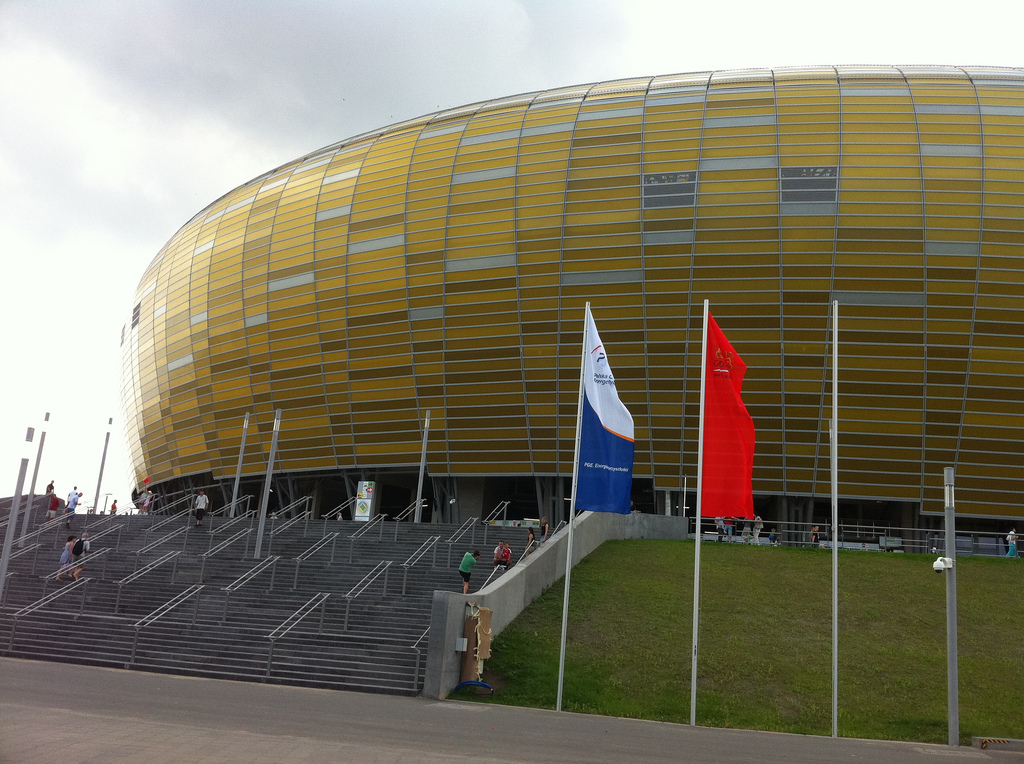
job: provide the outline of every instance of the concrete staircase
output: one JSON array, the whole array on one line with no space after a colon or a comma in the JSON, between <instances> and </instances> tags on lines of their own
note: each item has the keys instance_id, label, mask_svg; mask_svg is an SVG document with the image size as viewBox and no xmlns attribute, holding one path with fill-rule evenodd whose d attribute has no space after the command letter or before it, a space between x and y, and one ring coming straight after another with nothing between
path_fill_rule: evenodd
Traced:
<instances>
[{"instance_id":1,"label":"concrete staircase","mask_svg":"<svg viewBox=\"0 0 1024 764\"><path fill-rule=\"evenodd\" d=\"M450 548L444 541L459 529L452 525L384 522L353 538L366 524L347 521L325 520L267 520L263 542L264 559L269 548L277 562L229 593L224 589L254 568L255 522L208 518L199 529L187 515L172 519L155 516L89 517L92 554L109 549L87 565L77 584L45 578L57 570L60 551L69 532L56 526L25 542L30 550L11 559L5 601L0 609L0 652L11 656L202 676L398 694L418 694L422 685L433 591L462 591L457 567L465 552L479 547L482 554L473 583L477 590L491 571L491 551L499 539L509 541L516 557L523 552L525 529L476 526ZM390 561L386 582L382 574L351 601L345 596L383 561ZM401 565L433 535L440 541L407 571ZM202 588L151 623L146 618L196 585ZM177 553L160 566L120 587L118 582L168 553ZM296 559L327 535L339 535L299 564ZM328 597L296 623L293 616L323 593ZM204 561L203 555L234 535L252 530ZM66 589L68 593L22 614L46 596ZM74 530L80 535L87 518L76 516Z\"/></svg>"}]
</instances>

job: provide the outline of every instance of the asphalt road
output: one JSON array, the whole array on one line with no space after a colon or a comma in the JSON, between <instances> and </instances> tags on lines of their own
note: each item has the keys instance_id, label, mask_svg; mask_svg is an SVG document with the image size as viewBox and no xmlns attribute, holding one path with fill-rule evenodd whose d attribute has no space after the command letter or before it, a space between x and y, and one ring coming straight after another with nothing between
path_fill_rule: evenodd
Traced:
<instances>
[{"instance_id":1,"label":"asphalt road","mask_svg":"<svg viewBox=\"0 0 1024 764\"><path fill-rule=\"evenodd\" d=\"M1021 759L1011 755L963 748L719 729L491 705L232 682L12 659L0 659L0 764L167 764L376 762L473 762L477 764L557 762L636 762L828 764L835 762L897 762L905 764Z\"/></svg>"}]
</instances>

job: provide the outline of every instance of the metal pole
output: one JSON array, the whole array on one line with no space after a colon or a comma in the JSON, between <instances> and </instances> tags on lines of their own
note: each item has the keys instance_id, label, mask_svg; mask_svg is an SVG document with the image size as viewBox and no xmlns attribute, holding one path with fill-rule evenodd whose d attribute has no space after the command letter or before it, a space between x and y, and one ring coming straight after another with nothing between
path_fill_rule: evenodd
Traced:
<instances>
[{"instance_id":1,"label":"metal pole","mask_svg":"<svg viewBox=\"0 0 1024 764\"><path fill-rule=\"evenodd\" d=\"M30 516L34 501L35 495L35 488L39 470L43 448L45 442L46 432L41 430L40 440L38 448L31 481L28 502L23 519L21 537L27 536L29 530ZM44 418L44 423L49 421L50 413L46 412ZM19 548L24 547L25 541L21 540L19 543Z\"/></svg>"},{"instance_id":2,"label":"metal pole","mask_svg":"<svg viewBox=\"0 0 1024 764\"><path fill-rule=\"evenodd\" d=\"M261 555L262 541L265 528L267 510L277 444L280 427L281 413L279 408L275 413L275 418L270 452L268 461L264 488L260 507L258 528L253 559L259 559Z\"/></svg>"},{"instance_id":3,"label":"metal pole","mask_svg":"<svg viewBox=\"0 0 1024 764\"><path fill-rule=\"evenodd\" d=\"M235 517L235 505L237 500L246 441L247 434L249 423L250 413L246 412L244 420L241 443L234 484L230 509L230 517Z\"/></svg>"},{"instance_id":4,"label":"metal pole","mask_svg":"<svg viewBox=\"0 0 1024 764\"><path fill-rule=\"evenodd\" d=\"M701 351L701 382L699 404L699 422L696 511L695 516L695 556L692 636L691 687L690 726L696 726L697 673L698 659L700 574L700 566L702 498L703 476L703 444L705 401L705 388L707 365L707 345L709 306L709 300L703 300L703 331Z\"/></svg>"},{"instance_id":5,"label":"metal pole","mask_svg":"<svg viewBox=\"0 0 1024 764\"><path fill-rule=\"evenodd\" d=\"M950 561L946 571L947 643L947 683L948 705L948 745L959 746L958 660L956 577L955 509L954 502L954 467L945 467L944 471L945 553Z\"/></svg>"},{"instance_id":6,"label":"metal pole","mask_svg":"<svg viewBox=\"0 0 1024 764\"><path fill-rule=\"evenodd\" d=\"M573 474L569 512L569 529L567 541L565 582L564 587L559 667L557 689L556 710L561 712L562 706L564 671L567 633L568 607L572 561L573 530L577 490L582 414L582 406L584 394L584 379L588 341L587 332L589 326L590 304L587 300L585 310L584 328L581 355L581 360Z\"/></svg>"},{"instance_id":7,"label":"metal pole","mask_svg":"<svg viewBox=\"0 0 1024 764\"><path fill-rule=\"evenodd\" d=\"M422 505L422 492L424 476L426 467L428 438L430 421L430 413L429 409L426 413L422 442L420 467L417 487L416 502L416 506L414 516L414 523L421 523Z\"/></svg>"},{"instance_id":8,"label":"metal pole","mask_svg":"<svg viewBox=\"0 0 1024 764\"><path fill-rule=\"evenodd\" d=\"M106 433L105 438L98 478L96 490L93 501L94 511L98 511L96 507L100 493L106 457L107 456L110 434L109 428ZM112 425L113 419L108 417L108 427Z\"/></svg>"},{"instance_id":9,"label":"metal pole","mask_svg":"<svg viewBox=\"0 0 1024 764\"><path fill-rule=\"evenodd\" d=\"M832 528L831 533L832 555L832 738L838 737L838 589L838 364L838 300L832 302L833 311L832 322L833 355L832 364L832 419L830 425L831 442L830 447L832 509Z\"/></svg>"},{"instance_id":10,"label":"metal pole","mask_svg":"<svg viewBox=\"0 0 1024 764\"><path fill-rule=\"evenodd\" d=\"M4 591L6 587L7 573L14 537L16 533L17 519L20 508L22 494L29 460L24 457L21 461L10 513L2 550L0 554L0 601L3 601ZM26 435L26 442L32 443L35 428L28 428Z\"/></svg>"}]
</instances>

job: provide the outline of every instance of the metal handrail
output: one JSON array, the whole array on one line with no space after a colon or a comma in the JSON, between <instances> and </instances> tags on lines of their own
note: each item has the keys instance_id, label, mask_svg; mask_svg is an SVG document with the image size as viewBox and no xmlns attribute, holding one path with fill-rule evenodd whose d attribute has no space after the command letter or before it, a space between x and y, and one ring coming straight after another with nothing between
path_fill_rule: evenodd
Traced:
<instances>
[{"instance_id":1,"label":"metal handrail","mask_svg":"<svg viewBox=\"0 0 1024 764\"><path fill-rule=\"evenodd\" d=\"M229 519L215 529L211 528L208 532L210 537L210 548L212 548L215 536L216 536L243 522L248 519L250 522L250 530L252 526L252 521L255 516L254 511L248 510L246 512Z\"/></svg>"},{"instance_id":2,"label":"metal handrail","mask_svg":"<svg viewBox=\"0 0 1024 764\"><path fill-rule=\"evenodd\" d=\"M85 578L57 590L26 606L13 614L13 622L8 645L8 654L13 648L19 618L26 616L72 591L79 587L83 587L81 602L78 615L81 615L84 610L86 591L85 587L93 578Z\"/></svg>"},{"instance_id":3,"label":"metal handrail","mask_svg":"<svg viewBox=\"0 0 1024 764\"><path fill-rule=\"evenodd\" d=\"M279 626L267 636L270 641L265 677L270 678L274 648L277 640L287 635L290 630L296 626L314 610L319 606L322 606L317 634L322 634L326 602L330 596L330 592L319 592L291 615Z\"/></svg>"},{"instance_id":4,"label":"metal handrail","mask_svg":"<svg viewBox=\"0 0 1024 764\"><path fill-rule=\"evenodd\" d=\"M54 571L41 577L44 582L44 594L49 582L55 580L60 575L76 568L83 567L88 563L98 558L103 557L104 561L103 571L101 573L101 578L105 575L106 567L106 555L112 551L109 547L82 555L77 559L62 565Z\"/></svg>"},{"instance_id":5,"label":"metal handrail","mask_svg":"<svg viewBox=\"0 0 1024 764\"><path fill-rule=\"evenodd\" d=\"M332 517L336 517L338 521L342 521L342 514L343 510L353 505L356 500L356 496L347 500L334 508L323 515L324 525L324 532L326 535L327 529L327 522Z\"/></svg>"},{"instance_id":6,"label":"metal handrail","mask_svg":"<svg viewBox=\"0 0 1024 764\"><path fill-rule=\"evenodd\" d=\"M497 519L498 513L502 514L502 518L503 520L507 519L507 510L510 505L510 500L506 500L499 503L489 515L481 521L483 524L489 523Z\"/></svg>"},{"instance_id":7,"label":"metal handrail","mask_svg":"<svg viewBox=\"0 0 1024 764\"><path fill-rule=\"evenodd\" d=\"M21 536L13 542L20 545L24 542L36 537L40 536L64 524L65 520L61 516L46 522L37 529Z\"/></svg>"},{"instance_id":8,"label":"metal handrail","mask_svg":"<svg viewBox=\"0 0 1024 764\"><path fill-rule=\"evenodd\" d=\"M445 542L448 546L446 567L451 567L451 557L452 545L460 539L464 535L467 530L472 530L472 534L471 543L475 543L475 530L477 519L471 517L464 522Z\"/></svg>"},{"instance_id":9,"label":"metal handrail","mask_svg":"<svg viewBox=\"0 0 1024 764\"><path fill-rule=\"evenodd\" d=\"M114 613L117 614L119 610L119 604L123 586L134 581L155 569L170 560L174 561L171 577L171 582L173 585L176 572L177 557L181 554L180 550L167 553L161 557L115 583L118 587L115 603Z\"/></svg>"},{"instance_id":10,"label":"metal handrail","mask_svg":"<svg viewBox=\"0 0 1024 764\"><path fill-rule=\"evenodd\" d=\"M416 660L414 672L413 685L412 689L417 692L420 688L419 680L421 664L421 652L420 643L424 641L429 633L430 627L428 626L421 636L409 648L416 652Z\"/></svg>"},{"instance_id":11,"label":"metal handrail","mask_svg":"<svg viewBox=\"0 0 1024 764\"><path fill-rule=\"evenodd\" d=\"M252 497L247 494L229 502L219 509L210 511L209 514L214 515L222 513L229 517L233 518L236 516L233 510L236 505L245 505L245 508L241 516L247 516L251 511L248 506Z\"/></svg>"},{"instance_id":12,"label":"metal handrail","mask_svg":"<svg viewBox=\"0 0 1024 764\"><path fill-rule=\"evenodd\" d=\"M193 494L184 494L180 498L160 507L160 512L164 513L168 511L172 508L183 503L190 503L193 498ZM191 512L191 506L186 510ZM177 512L174 516L181 514L181 512ZM146 513L147 514L152 514L152 511ZM173 492L172 494L168 494L168 496L174 495ZM152 510L152 503L150 509Z\"/></svg>"},{"instance_id":13,"label":"metal handrail","mask_svg":"<svg viewBox=\"0 0 1024 764\"><path fill-rule=\"evenodd\" d=\"M33 557L30 574L35 576L35 570L39 551L42 546L41 542L31 546L27 546L11 553L9 560L13 560L18 557L33 552ZM5 601L9 588L5 587L3 592ZM7 573L7 577L14 575L18 571L11 571ZM0 601L0 606L2 606L2 601Z\"/></svg>"},{"instance_id":14,"label":"metal handrail","mask_svg":"<svg viewBox=\"0 0 1024 764\"><path fill-rule=\"evenodd\" d=\"M374 518L349 536L348 539L350 543L348 561L351 565L353 561L354 547L355 540L366 534L371 528L376 527L379 529L379 540L382 540L383 534L384 522L387 516L386 514L379 514ZM397 524L396 526L396 535L397 533Z\"/></svg>"},{"instance_id":15,"label":"metal handrail","mask_svg":"<svg viewBox=\"0 0 1024 764\"><path fill-rule=\"evenodd\" d=\"M200 600L199 594L205 586L201 584L196 584L180 593L134 624L135 634L128 666L134 664L139 636L141 629L154 623L175 608L194 596L196 599L191 624L194 625L197 617Z\"/></svg>"},{"instance_id":16,"label":"metal handrail","mask_svg":"<svg viewBox=\"0 0 1024 764\"><path fill-rule=\"evenodd\" d=\"M502 516L502 521L507 520L507 509L511 502L507 500L499 503L485 519L481 520L481 525L483 525L483 536L482 545L486 546L488 530L492 523L495 522L499 512Z\"/></svg>"},{"instance_id":17,"label":"metal handrail","mask_svg":"<svg viewBox=\"0 0 1024 764\"><path fill-rule=\"evenodd\" d=\"M440 539L440 535L428 538L402 565L404 569L403 576L402 596L406 595L406 584L409 569L413 566L425 555L428 550L433 549L433 555L431 567L436 567L436 544Z\"/></svg>"},{"instance_id":18,"label":"metal handrail","mask_svg":"<svg viewBox=\"0 0 1024 764\"><path fill-rule=\"evenodd\" d=\"M568 523L564 519L559 522L554 531L551 532L549 538L557 533Z\"/></svg>"},{"instance_id":19,"label":"metal handrail","mask_svg":"<svg viewBox=\"0 0 1024 764\"><path fill-rule=\"evenodd\" d=\"M221 589L226 592L232 592L237 590L253 579L267 568L274 566L276 562L280 559L280 556L272 556L262 560L249 570L243 574L232 582ZM269 589L273 589L273 573Z\"/></svg>"},{"instance_id":20,"label":"metal handrail","mask_svg":"<svg viewBox=\"0 0 1024 764\"><path fill-rule=\"evenodd\" d=\"M116 520L116 516L112 515L106 515L96 522L93 523L92 527L95 528L111 523ZM90 518L94 517L96 516L86 513L84 517L82 529L83 533L90 529Z\"/></svg>"},{"instance_id":21,"label":"metal handrail","mask_svg":"<svg viewBox=\"0 0 1024 764\"><path fill-rule=\"evenodd\" d=\"M539 545L535 537L534 540L529 542L525 548L523 553L519 559L516 564L521 563L530 552L531 549Z\"/></svg>"},{"instance_id":22,"label":"metal handrail","mask_svg":"<svg viewBox=\"0 0 1024 764\"><path fill-rule=\"evenodd\" d=\"M221 620L222 625L226 620L228 613L230 594L245 585L269 567L271 568L271 577L269 589L273 589L276 572L276 564L280 557L278 556L272 556L264 559L233 582L222 588L225 593L224 607Z\"/></svg>"},{"instance_id":23,"label":"metal handrail","mask_svg":"<svg viewBox=\"0 0 1024 764\"><path fill-rule=\"evenodd\" d=\"M311 501L312 497L306 496L298 499L278 509L272 513L275 516L279 516L291 511L301 504L307 504L307 512L309 508L308 505Z\"/></svg>"},{"instance_id":24,"label":"metal handrail","mask_svg":"<svg viewBox=\"0 0 1024 764\"><path fill-rule=\"evenodd\" d=\"M306 525L303 530L303 537L305 537L311 511L307 508L303 513L288 520L280 526L276 526L276 522L272 524L272 527L269 533L267 553L270 555L274 536L290 527L301 520L305 519Z\"/></svg>"},{"instance_id":25,"label":"metal handrail","mask_svg":"<svg viewBox=\"0 0 1024 764\"><path fill-rule=\"evenodd\" d=\"M152 532L165 526L180 518L191 515L192 509L189 507L170 516L162 520L146 529L145 534L147 540Z\"/></svg>"},{"instance_id":26,"label":"metal handrail","mask_svg":"<svg viewBox=\"0 0 1024 764\"><path fill-rule=\"evenodd\" d=\"M371 584L379 577L384 574L382 597L385 597L387 593L387 583L388 571L393 562L389 560L379 562L375 567L344 595L346 599L346 605L343 630L347 632L351 601L361 595L366 589Z\"/></svg>"},{"instance_id":27,"label":"metal handrail","mask_svg":"<svg viewBox=\"0 0 1024 764\"><path fill-rule=\"evenodd\" d=\"M183 552L187 544L189 526L187 525L161 537L155 541L148 544L142 548L134 551L136 558L136 570L141 555L149 552L157 547L178 536L184 534L184 542L182 548Z\"/></svg>"},{"instance_id":28,"label":"metal handrail","mask_svg":"<svg viewBox=\"0 0 1024 764\"><path fill-rule=\"evenodd\" d=\"M381 513L367 523L362 527L349 536L350 539L358 538L363 536L372 528L376 526L380 528L382 535L383 523L387 518L386 514Z\"/></svg>"},{"instance_id":29,"label":"metal handrail","mask_svg":"<svg viewBox=\"0 0 1024 764\"><path fill-rule=\"evenodd\" d=\"M328 564L332 565L334 562L336 543L339 533L335 532L322 538L298 556L294 558L295 564L295 569L292 590L297 588L298 579L301 563L307 560L329 543L331 544L331 557Z\"/></svg>"},{"instance_id":30,"label":"metal handrail","mask_svg":"<svg viewBox=\"0 0 1024 764\"><path fill-rule=\"evenodd\" d=\"M215 555L237 541L244 537L246 538L246 547L243 553L242 559L248 556L249 548L249 538L251 538L252 528L247 528L235 534L208 551L199 555L201 562L199 580L200 584L203 580L207 559Z\"/></svg>"},{"instance_id":31,"label":"metal handrail","mask_svg":"<svg viewBox=\"0 0 1024 764\"><path fill-rule=\"evenodd\" d=\"M474 528L477 518L471 517L464 522L445 542L450 544L456 542L464 535L466 531ZM473 536L475 542L475 535L474 537Z\"/></svg>"},{"instance_id":32,"label":"metal handrail","mask_svg":"<svg viewBox=\"0 0 1024 764\"><path fill-rule=\"evenodd\" d=\"M480 588L482 589L486 587L495 576L498 572L499 568L504 568L503 572L507 572L507 568L502 565L495 565L489 575Z\"/></svg>"},{"instance_id":33,"label":"metal handrail","mask_svg":"<svg viewBox=\"0 0 1024 764\"><path fill-rule=\"evenodd\" d=\"M418 505L418 503L414 501L393 519L395 522L395 528L394 539L397 543L398 537L398 531L400 522L404 521L410 514L414 513ZM425 508L427 505L427 500L421 500L420 505Z\"/></svg>"}]
</instances>

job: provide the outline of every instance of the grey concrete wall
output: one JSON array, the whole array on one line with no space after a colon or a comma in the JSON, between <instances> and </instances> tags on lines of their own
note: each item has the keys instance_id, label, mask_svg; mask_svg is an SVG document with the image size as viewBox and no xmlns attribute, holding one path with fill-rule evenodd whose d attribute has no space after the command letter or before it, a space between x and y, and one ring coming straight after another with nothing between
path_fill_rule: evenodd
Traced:
<instances>
[{"instance_id":1,"label":"grey concrete wall","mask_svg":"<svg viewBox=\"0 0 1024 764\"><path fill-rule=\"evenodd\" d=\"M462 637L468 602L492 609L492 633L495 637L547 588L564 575L568 541L568 528L566 527L523 561L479 591L466 595L456 592L438 590L434 592L423 695L442 699L458 684L462 654L455 650L456 639ZM684 518L647 514L633 514L627 515L587 512L578 519L573 536L573 566L608 539L686 539L686 526ZM476 581L485 580L491 569L490 564L478 563L473 576Z\"/></svg>"}]
</instances>

